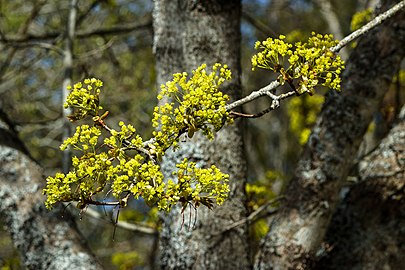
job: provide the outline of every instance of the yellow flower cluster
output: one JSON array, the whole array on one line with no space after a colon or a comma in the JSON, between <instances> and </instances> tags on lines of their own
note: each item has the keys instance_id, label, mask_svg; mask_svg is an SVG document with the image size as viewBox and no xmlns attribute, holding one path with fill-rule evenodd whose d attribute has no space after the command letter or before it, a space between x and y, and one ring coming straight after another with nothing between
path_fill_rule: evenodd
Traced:
<instances>
[{"instance_id":1,"label":"yellow flower cluster","mask_svg":"<svg viewBox=\"0 0 405 270\"><path fill-rule=\"evenodd\" d=\"M213 67L213 71L209 73L206 72L206 65L204 64L194 70L190 79L187 79L188 73L178 73L173 75L173 80L161 86L161 92L157 99L168 97L175 101L154 108L153 126L158 129L152 133L156 140L156 147L164 151L172 145L176 146L179 140L179 135L185 133L191 138L197 130L201 130L209 139L213 139L214 133L220 129L226 122L231 123L232 119L224 107L230 98L219 90L220 85L226 81L231 79L231 72L226 65L216 64Z\"/></svg>"},{"instance_id":2,"label":"yellow flower cluster","mask_svg":"<svg viewBox=\"0 0 405 270\"><path fill-rule=\"evenodd\" d=\"M115 129L110 130L110 132L111 136L104 139L104 144L110 147L111 148L110 152L115 152L111 150L123 148L128 149L126 148L133 149L137 149L141 148L143 144L143 140L141 136L137 134L136 133L136 128L129 124L125 125L123 121L120 121L119 124L120 129L119 131L113 130Z\"/></svg>"},{"instance_id":3,"label":"yellow flower cluster","mask_svg":"<svg viewBox=\"0 0 405 270\"><path fill-rule=\"evenodd\" d=\"M284 61L284 56L292 56L292 45L283 41L286 37L284 35L280 35L278 39L267 38L266 40L261 42L257 41L255 44L255 49L260 49L261 51L252 57L252 71L257 67L267 69L277 72L279 71L279 67Z\"/></svg>"},{"instance_id":4,"label":"yellow flower cluster","mask_svg":"<svg viewBox=\"0 0 405 270\"><path fill-rule=\"evenodd\" d=\"M229 188L228 184L229 175L222 173L217 167L213 165L209 168L206 169L202 168L198 168L194 162L189 162L186 158L180 163L175 166L179 169L172 174L178 178L177 183L170 179L168 180L166 198L160 199L157 206L161 209L169 210L171 206L178 201L182 202L184 206L191 201L196 206L202 204L212 209L214 199L218 205L222 204L228 196Z\"/></svg>"},{"instance_id":5,"label":"yellow flower cluster","mask_svg":"<svg viewBox=\"0 0 405 270\"><path fill-rule=\"evenodd\" d=\"M74 111L73 115L69 116L70 121L74 121L79 120L84 118L88 115L96 116L102 107L99 104L99 99L100 89L103 85L102 81L94 78L89 79L85 79L83 83L79 82L73 85L73 89L69 85L68 89L70 92L64 105L65 108L71 107Z\"/></svg>"},{"instance_id":6,"label":"yellow flower cluster","mask_svg":"<svg viewBox=\"0 0 405 270\"><path fill-rule=\"evenodd\" d=\"M222 204L226 197L229 190L227 182L229 177L214 166L207 169L197 168L195 163L185 160L177 165L177 171L172 174L177 177L177 182L170 180L166 184L160 167L158 163L159 159L170 146L177 144L179 136L183 133L188 132L189 137L200 128L208 137L212 138L214 132L221 128L229 116L225 109L225 103L229 98L217 90L225 80L230 79L231 74L228 68L217 63L210 74L206 74L204 65L197 69L190 80L186 80L187 74L175 74L173 82L168 82L163 88L162 94L174 98L179 104L172 103L158 107L155 111L154 125L162 127L160 131L155 131L153 140L155 144L145 144L141 136L137 135L135 127L120 121L117 130L107 126L104 120L108 113L98 116L101 108L98 104L100 89L102 82L95 79L85 79L84 84L88 86L84 89L81 83L75 84L66 104L76 109L71 117L74 121L91 115L95 126L84 125L78 126L74 135L64 141L60 148L65 151L67 148L82 153L72 158L72 169L68 174L58 173L53 177L48 177L44 192L47 196L46 205L49 209L57 202L78 201L78 207L82 208L95 200L94 196L109 187L113 194L119 201L120 206L126 206L128 193L136 198L141 197L150 205L157 205L159 209L168 211L174 205L179 202L185 205L192 202L196 207L202 204L208 207L212 207L213 203ZM103 131L107 134L101 138ZM94 94L89 93L95 89Z\"/></svg>"},{"instance_id":7,"label":"yellow flower cluster","mask_svg":"<svg viewBox=\"0 0 405 270\"><path fill-rule=\"evenodd\" d=\"M344 66L344 61L328 49L338 44L338 41L334 40L332 35L323 35L312 33L312 35L306 43L297 42L295 45L296 49L293 54L289 59L291 73L294 78L300 78L298 91L302 93L308 91L312 91L315 86L319 84L336 90L340 90L340 74Z\"/></svg>"},{"instance_id":8,"label":"yellow flower cluster","mask_svg":"<svg viewBox=\"0 0 405 270\"><path fill-rule=\"evenodd\" d=\"M98 139L101 134L101 130L99 128L92 126L94 127L89 127L89 125L82 125L77 127L75 133L72 137L68 138L64 141L60 147L61 151L66 149L70 146L71 149L80 151L87 152L90 150L95 152L95 147L98 141Z\"/></svg>"},{"instance_id":9,"label":"yellow flower cluster","mask_svg":"<svg viewBox=\"0 0 405 270\"><path fill-rule=\"evenodd\" d=\"M339 56L330 51L330 48L336 45L338 41L334 40L332 35L322 35L313 33L306 43L298 42L293 45L282 41L286 37L282 36L278 39L272 39L270 38L265 41L256 43L256 49L261 49L261 51L252 57L252 63L253 69L256 67L269 69L280 73L279 80L283 85L286 81L292 84L294 79L298 80L298 86L294 89L299 93L312 92L315 86L322 85L336 90L340 90L340 76L341 72L344 68L344 63ZM287 63L283 60L288 55L288 66L284 67Z\"/></svg>"},{"instance_id":10,"label":"yellow flower cluster","mask_svg":"<svg viewBox=\"0 0 405 270\"><path fill-rule=\"evenodd\" d=\"M80 157L75 156L72 158L73 170L66 174L58 173L53 177L48 177L46 187L43 192L48 196L45 205L50 209L54 203L61 201L65 202L72 201L79 201L81 205L85 205L86 201L90 200L93 195L102 191L106 184L111 178L114 172L114 169L106 153L95 154L94 152L89 152Z\"/></svg>"}]
</instances>

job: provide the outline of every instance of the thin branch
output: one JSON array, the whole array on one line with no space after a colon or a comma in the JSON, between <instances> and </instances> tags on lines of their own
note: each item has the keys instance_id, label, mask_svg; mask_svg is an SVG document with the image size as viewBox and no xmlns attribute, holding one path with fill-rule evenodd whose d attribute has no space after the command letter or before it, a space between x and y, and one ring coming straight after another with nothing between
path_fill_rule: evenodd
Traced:
<instances>
[{"instance_id":1,"label":"thin branch","mask_svg":"<svg viewBox=\"0 0 405 270\"><path fill-rule=\"evenodd\" d=\"M237 117L250 118L257 118L262 116L276 109L280 106L280 100L281 100L297 95L297 91L291 91L283 94L277 95L276 95L269 93L265 93L272 99L272 103L269 108L260 112L256 114L247 114L231 111L229 115L235 118Z\"/></svg>"},{"instance_id":2,"label":"thin branch","mask_svg":"<svg viewBox=\"0 0 405 270\"><path fill-rule=\"evenodd\" d=\"M399 11L405 7L405 0L403 0L389 9L383 13L374 18L374 19L359 29L353 32L341 40L336 46L331 48L330 50L335 53L339 52L342 48L346 46L346 45L375 27L379 25L387 19L391 17L397 13Z\"/></svg>"},{"instance_id":3,"label":"thin branch","mask_svg":"<svg viewBox=\"0 0 405 270\"><path fill-rule=\"evenodd\" d=\"M268 207L279 201L285 197L281 196L267 202L261 206L253 212L247 217L235 222L224 228L221 232L216 235L218 235L222 234L235 228L245 224L250 224L252 223L259 218L259 214L263 213ZM266 216L268 215L272 215L277 212L277 209L273 209L273 210L268 212Z\"/></svg>"},{"instance_id":4,"label":"thin branch","mask_svg":"<svg viewBox=\"0 0 405 270\"><path fill-rule=\"evenodd\" d=\"M290 97L297 93L294 91L288 92L284 94L276 95L272 93L281 85L277 80L276 80L266 86L256 91L254 91L247 96L243 98L233 102L225 106L225 109L230 112L231 116L236 117L240 117L253 118L261 116L273 110L279 106L279 100L285 99ZM391 17L399 11L405 6L405 0L404 0L399 3L380 15L375 18L363 27L347 36L343 39L334 47L330 49L332 52L337 53L350 42L359 37L371 29L379 25L387 19ZM245 104L262 97L263 96L269 96L273 101L271 106L267 109L257 114L245 114L231 111L234 109ZM143 143L145 147L155 142L154 138L150 139L150 140Z\"/></svg>"},{"instance_id":5,"label":"thin branch","mask_svg":"<svg viewBox=\"0 0 405 270\"><path fill-rule=\"evenodd\" d=\"M43 49L50 50L54 51L60 55L64 55L64 50L60 49L59 47L54 45L50 43L42 42L8 42L8 41L4 44L7 46L15 48L23 48L38 47Z\"/></svg>"},{"instance_id":6,"label":"thin branch","mask_svg":"<svg viewBox=\"0 0 405 270\"><path fill-rule=\"evenodd\" d=\"M82 39L98 36L116 35L123 34L127 34L134 31L149 29L152 27L152 21L149 17L146 22L138 23L133 23L113 26L109 28L103 28L94 30L86 31L78 31L75 36L75 38ZM39 41L50 40L58 37L63 33L57 32L44 33L46 34L38 35L28 34L23 37L0 37L0 42L6 43L9 42L16 42L14 43L20 42Z\"/></svg>"},{"instance_id":7,"label":"thin branch","mask_svg":"<svg viewBox=\"0 0 405 270\"><path fill-rule=\"evenodd\" d=\"M105 29L99 29L91 31L87 31L79 32L77 34L77 38L86 38L94 36L101 36L112 35L125 34L129 33L133 31L149 29L152 27L152 20L153 19L149 18L146 22L142 23L134 23L115 26Z\"/></svg>"},{"instance_id":8,"label":"thin branch","mask_svg":"<svg viewBox=\"0 0 405 270\"><path fill-rule=\"evenodd\" d=\"M78 55L78 59L82 60L93 56L98 54L103 51L108 49L112 46L115 41L114 37L107 42L104 44L100 46L96 49L92 50L80 55Z\"/></svg>"},{"instance_id":9,"label":"thin branch","mask_svg":"<svg viewBox=\"0 0 405 270\"><path fill-rule=\"evenodd\" d=\"M19 29L18 32L19 35L25 37L27 36L27 32L30 25L35 19L44 5L46 1L42 1L33 7L29 17L27 19L22 25ZM16 48L12 48L10 52L8 54L5 61L3 63L0 67L0 79L1 81L3 77L11 63L17 51L17 49ZM0 40L1 42L4 36L4 35L3 32L0 36Z\"/></svg>"},{"instance_id":10,"label":"thin branch","mask_svg":"<svg viewBox=\"0 0 405 270\"><path fill-rule=\"evenodd\" d=\"M268 85L258 90L253 92L247 96L243 98L225 106L226 110L229 111L235 108L250 102L262 96L264 96L268 94L266 93L271 93L271 91L273 91L278 87L281 85L278 81L273 81Z\"/></svg>"},{"instance_id":11,"label":"thin branch","mask_svg":"<svg viewBox=\"0 0 405 270\"><path fill-rule=\"evenodd\" d=\"M115 225L118 227L131 231L145 234L150 235L156 235L159 233L158 232L156 228L144 225L131 223L123 221L118 221ZM101 220L107 223L111 223L111 221L104 218L103 217L100 213L90 208L87 208L83 213L91 217L96 219Z\"/></svg>"},{"instance_id":12,"label":"thin branch","mask_svg":"<svg viewBox=\"0 0 405 270\"><path fill-rule=\"evenodd\" d=\"M278 34L264 23L259 20L258 20L245 11L243 9L242 11L242 17L243 19L265 35L271 37L278 37Z\"/></svg>"}]
</instances>

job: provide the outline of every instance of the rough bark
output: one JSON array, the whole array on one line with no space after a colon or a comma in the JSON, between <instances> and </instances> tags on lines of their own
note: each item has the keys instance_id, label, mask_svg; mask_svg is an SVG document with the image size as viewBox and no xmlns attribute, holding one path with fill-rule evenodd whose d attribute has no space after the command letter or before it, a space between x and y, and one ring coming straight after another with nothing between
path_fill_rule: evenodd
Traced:
<instances>
[{"instance_id":1,"label":"rough bark","mask_svg":"<svg viewBox=\"0 0 405 270\"><path fill-rule=\"evenodd\" d=\"M331 251L325 253L317 265L317 269L402 269L405 262L404 256L405 252L405 134L405 106L400 116L400 120L376 149L359 163L359 175L356 182L346 194L333 218L325 239Z\"/></svg>"},{"instance_id":2,"label":"rough bark","mask_svg":"<svg viewBox=\"0 0 405 270\"><path fill-rule=\"evenodd\" d=\"M364 134L374 113L377 109L405 53L405 11L401 12L362 38L348 60L346 70L343 75L342 94L329 94L301 158L294 177L291 181L285 195L285 199L278 214L271 225L271 230L262 243L261 250L256 262L256 269L307 269L311 262L323 239L330 222L331 217L339 200L339 193L355 157ZM394 1L385 1L384 10L391 6Z\"/></svg>"},{"instance_id":3,"label":"rough bark","mask_svg":"<svg viewBox=\"0 0 405 270\"><path fill-rule=\"evenodd\" d=\"M192 210L193 217L189 220L190 208L184 213L185 225L181 227L183 218L179 208L173 210L165 219L165 223L161 236L161 266L165 269L246 269L250 268L250 261L246 225L222 234L223 228L232 223L246 217L246 211L244 199L245 167L242 151L242 141L239 125L223 128L217 135L215 141L209 141L200 136L194 136L192 141L184 143L178 151L167 153L163 166L166 175L170 175L175 163L187 157L201 166L215 164L224 172L230 174L230 198L225 204L211 211L200 207L199 211ZM226 64L231 68L233 80L222 90L234 99L238 98L240 93L234 89L240 89L240 35L239 24L241 8L239 1L155 1L154 18L155 39L154 46L157 62L158 84L163 83L169 79L174 72L185 71L189 72L203 63L209 66L217 62ZM195 226L189 230L188 225ZM193 218L198 214L195 222Z\"/></svg>"},{"instance_id":4,"label":"rough bark","mask_svg":"<svg viewBox=\"0 0 405 270\"><path fill-rule=\"evenodd\" d=\"M59 269L102 269L83 241L83 237L79 233L71 216L59 206L53 211L46 210L44 204L45 197L41 194L45 181L40 168L27 154L26 149L4 119L4 113L0 119L0 216L11 236L14 244L21 254L22 262L28 269Z\"/></svg>"}]
</instances>

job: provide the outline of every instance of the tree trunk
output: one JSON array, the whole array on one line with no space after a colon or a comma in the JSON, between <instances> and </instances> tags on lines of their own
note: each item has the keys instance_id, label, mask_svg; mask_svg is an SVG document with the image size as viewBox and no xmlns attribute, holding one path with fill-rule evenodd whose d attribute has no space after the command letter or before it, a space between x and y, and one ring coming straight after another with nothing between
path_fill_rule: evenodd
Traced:
<instances>
[{"instance_id":1,"label":"tree trunk","mask_svg":"<svg viewBox=\"0 0 405 270\"><path fill-rule=\"evenodd\" d=\"M201 207L197 210L187 209L182 217L179 208L173 209L171 213L165 217L165 222L161 237L160 251L161 255L161 265L163 269L250 269L250 258L248 244L247 226L241 226L234 230L223 232L223 228L246 216L244 188L245 180L245 162L243 158L242 141L239 123L221 130L216 136L215 141L209 141L201 136L194 136L192 141L181 143L180 149L166 154L164 162L162 166L166 176L170 176L176 163L186 157L205 167L215 163L224 172L230 174L230 197L227 202L211 211ZM155 1L154 18L154 26L155 32L154 49L157 61L158 85L170 79L173 72L190 71L205 63L209 66L217 62L227 64L232 71L232 81L221 90L230 95L232 99L237 99L240 94L240 33L239 29L241 6L239 1ZM185 225L181 226L183 217ZM196 221L193 217L198 214Z\"/></svg>"},{"instance_id":2,"label":"tree trunk","mask_svg":"<svg viewBox=\"0 0 405 270\"><path fill-rule=\"evenodd\" d=\"M45 180L39 167L28 155L23 145L4 119L4 114L0 114L0 123L0 215L12 237L14 244L21 254L22 262L28 269L60 269L102 269L83 241L83 237L78 231L72 218L66 210L60 205L53 211L46 210L44 204L45 198L42 194L42 190Z\"/></svg>"},{"instance_id":3,"label":"tree trunk","mask_svg":"<svg viewBox=\"0 0 405 270\"><path fill-rule=\"evenodd\" d=\"M405 29L404 10L394 17L362 38L349 59L342 81L343 94L329 94L329 95L310 137L295 174L286 192L286 197L280 209L271 226L271 230L262 243L261 250L256 263L256 269L307 269L319 248L330 222L331 217L339 200L339 193L358 150L360 143L372 117L373 113L377 110L384 94L391 82L392 77L398 69L405 52ZM385 1L384 10L391 6L394 1Z\"/></svg>"},{"instance_id":4,"label":"tree trunk","mask_svg":"<svg viewBox=\"0 0 405 270\"><path fill-rule=\"evenodd\" d=\"M317 265L317 269L402 269L405 263L405 229L405 106L404 106L398 123L381 143L377 149L359 163L359 178L346 194L333 218L325 239L331 249L320 261Z\"/></svg>"}]
</instances>

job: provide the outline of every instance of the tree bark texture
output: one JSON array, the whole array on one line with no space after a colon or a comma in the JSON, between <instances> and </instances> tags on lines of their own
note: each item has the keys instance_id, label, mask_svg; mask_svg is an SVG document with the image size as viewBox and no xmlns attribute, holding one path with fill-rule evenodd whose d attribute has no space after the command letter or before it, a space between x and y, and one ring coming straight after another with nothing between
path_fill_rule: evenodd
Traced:
<instances>
[{"instance_id":1,"label":"tree bark texture","mask_svg":"<svg viewBox=\"0 0 405 270\"><path fill-rule=\"evenodd\" d=\"M261 250L255 265L256 269L308 269L322 243L332 215L339 200L339 193L343 184L346 179L364 134L388 87L404 56L405 50L405 11L401 12L379 27L370 32L361 39L349 58L344 74L341 94L329 94L301 158L294 177L291 181L285 195L285 199L278 214L272 223L270 231L262 243ZM383 7L385 11L394 1L385 1Z\"/></svg>"},{"instance_id":2,"label":"tree bark texture","mask_svg":"<svg viewBox=\"0 0 405 270\"><path fill-rule=\"evenodd\" d=\"M52 211L47 210L44 204L45 198L42 194L42 189L45 183L41 168L29 157L25 148L16 135L4 119L4 113L0 119L0 216L11 236L14 244L21 254L22 262L27 268L36 270L47 269L76 269L91 270L102 269L83 241L83 237L79 233L71 216L61 206Z\"/></svg>"},{"instance_id":3,"label":"tree bark texture","mask_svg":"<svg viewBox=\"0 0 405 270\"><path fill-rule=\"evenodd\" d=\"M359 163L359 176L356 182L345 195L333 217L325 239L331 251L326 253L317 265L317 269L368 269L372 270L383 269L402 269L405 263L405 165L405 108L404 106L398 123L376 149Z\"/></svg>"},{"instance_id":4,"label":"tree bark texture","mask_svg":"<svg viewBox=\"0 0 405 270\"><path fill-rule=\"evenodd\" d=\"M160 246L161 260L162 269L247 269L251 268L248 244L247 226L241 226L236 229L223 233L223 228L232 223L246 217L244 186L246 177L241 134L239 123L232 126L226 127L217 134L214 141L208 141L197 133L191 141L181 143L180 149L166 154L162 167L166 176L170 176L176 164L186 157L195 162L200 166L205 167L215 164L224 172L230 174L230 197L223 205L212 210L208 210L201 206L197 211L188 207L182 216L179 208L175 208L165 217ZM185 71L189 72L205 62L209 68L216 62L228 65L232 71L232 81L225 86L222 90L230 95L232 99L237 99L240 95L240 21L241 5L239 1L164 1L155 1L154 18L154 28L155 32L154 47L157 62L158 84L162 84L171 79L172 73Z\"/></svg>"}]
</instances>

